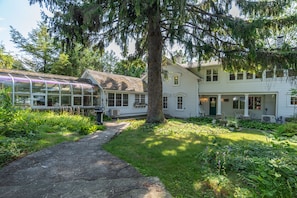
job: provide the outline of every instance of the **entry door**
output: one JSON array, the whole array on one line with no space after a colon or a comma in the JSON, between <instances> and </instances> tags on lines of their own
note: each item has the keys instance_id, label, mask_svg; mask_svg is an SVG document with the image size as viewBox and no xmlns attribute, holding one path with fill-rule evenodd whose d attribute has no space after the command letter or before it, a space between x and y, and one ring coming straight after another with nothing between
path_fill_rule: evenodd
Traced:
<instances>
[{"instance_id":1,"label":"entry door","mask_svg":"<svg viewBox=\"0 0 297 198\"><path fill-rule=\"evenodd\" d=\"M211 97L209 98L210 110L210 115L216 115L216 97Z\"/></svg>"}]
</instances>

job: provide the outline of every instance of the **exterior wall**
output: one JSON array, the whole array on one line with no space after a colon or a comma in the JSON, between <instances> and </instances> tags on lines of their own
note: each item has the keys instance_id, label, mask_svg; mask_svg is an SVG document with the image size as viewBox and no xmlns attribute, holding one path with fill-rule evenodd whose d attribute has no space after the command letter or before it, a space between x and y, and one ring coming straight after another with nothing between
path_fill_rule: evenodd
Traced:
<instances>
[{"instance_id":1,"label":"exterior wall","mask_svg":"<svg viewBox=\"0 0 297 198\"><path fill-rule=\"evenodd\" d=\"M101 106L104 110L104 114L114 118L121 117L138 116L142 116L147 114L147 104L148 98L147 93L127 92L127 91L107 90L103 89L92 77L92 76L88 74L84 74L84 78L91 80L94 84L96 84L100 87L101 99ZM113 105L115 106L108 106L108 93L121 94L128 94L128 106L122 106L124 105L119 106ZM143 105L135 105L135 94L141 94L145 95L145 104Z\"/></svg>"},{"instance_id":2,"label":"exterior wall","mask_svg":"<svg viewBox=\"0 0 297 198\"><path fill-rule=\"evenodd\" d=\"M163 96L167 97L167 108L163 108L164 114L174 117L186 118L189 117L195 117L199 116L199 112L198 89L198 77L192 73L185 69L179 66L172 64L162 67L163 71ZM178 97L182 97L182 108L178 109L177 104ZM175 85L174 82L176 76L178 76L178 84Z\"/></svg>"},{"instance_id":3,"label":"exterior wall","mask_svg":"<svg viewBox=\"0 0 297 198\"><path fill-rule=\"evenodd\" d=\"M190 68L190 70L198 74L202 79L199 83L199 94L200 98L203 98L202 105L202 109L204 109L206 115L209 115L209 96L218 97L218 94L221 94L222 102L222 112L228 116L232 116L236 113L237 109L233 109L233 97L244 97L246 93L250 97L254 96L257 97L261 97L262 105L261 109L257 110L249 110L249 114L253 114L257 118L261 118L261 115L271 115L287 117L294 115L294 105L291 105L291 101L290 88L296 88L296 84L292 78L287 76L288 72L284 72L284 77L276 77L274 74L272 78L266 78L265 71L263 73L262 78L256 78L254 73L252 79L247 79L247 73L243 72L243 80L229 80L230 74L227 72L223 71L222 67L218 65L210 65L206 66L202 66L200 71L198 73L197 68ZM206 69L218 69L218 81L207 81ZM238 110L243 112L243 109Z\"/></svg>"}]
</instances>

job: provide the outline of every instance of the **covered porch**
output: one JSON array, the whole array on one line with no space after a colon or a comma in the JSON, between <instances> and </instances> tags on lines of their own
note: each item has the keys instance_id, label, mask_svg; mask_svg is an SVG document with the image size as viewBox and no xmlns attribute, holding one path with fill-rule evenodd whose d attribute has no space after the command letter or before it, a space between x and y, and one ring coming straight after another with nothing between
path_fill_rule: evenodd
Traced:
<instances>
[{"instance_id":1,"label":"covered porch","mask_svg":"<svg viewBox=\"0 0 297 198\"><path fill-rule=\"evenodd\" d=\"M200 93L199 98L200 116L217 116L225 118L229 117L242 118L248 118L253 119L262 120L268 116L269 116L275 119L277 116L277 103L278 93L264 93L266 94L260 93Z\"/></svg>"}]
</instances>

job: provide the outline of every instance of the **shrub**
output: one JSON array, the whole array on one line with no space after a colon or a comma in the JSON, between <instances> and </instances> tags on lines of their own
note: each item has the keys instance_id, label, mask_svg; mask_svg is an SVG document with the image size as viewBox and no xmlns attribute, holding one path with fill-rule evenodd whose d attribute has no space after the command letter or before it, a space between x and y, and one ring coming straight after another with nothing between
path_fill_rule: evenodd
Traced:
<instances>
[{"instance_id":1,"label":"shrub","mask_svg":"<svg viewBox=\"0 0 297 198\"><path fill-rule=\"evenodd\" d=\"M279 137L280 136L292 137L297 135L297 123L289 122L279 126L275 134Z\"/></svg>"},{"instance_id":2,"label":"shrub","mask_svg":"<svg viewBox=\"0 0 297 198\"><path fill-rule=\"evenodd\" d=\"M268 123L262 122L255 120L248 120L242 119L238 121L239 126L243 127L244 128L256 129L260 130L271 131L276 130L279 125L280 124L272 123Z\"/></svg>"},{"instance_id":3,"label":"shrub","mask_svg":"<svg viewBox=\"0 0 297 198\"><path fill-rule=\"evenodd\" d=\"M202 124L211 124L213 119L214 118L206 117L190 117L192 118L188 118L188 121L197 123Z\"/></svg>"}]
</instances>

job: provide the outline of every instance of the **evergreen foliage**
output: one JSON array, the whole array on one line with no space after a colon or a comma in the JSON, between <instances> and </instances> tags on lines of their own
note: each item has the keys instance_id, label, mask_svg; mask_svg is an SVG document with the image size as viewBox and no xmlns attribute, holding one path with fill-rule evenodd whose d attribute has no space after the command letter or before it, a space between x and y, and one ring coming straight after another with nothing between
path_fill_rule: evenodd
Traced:
<instances>
[{"instance_id":1,"label":"evergreen foliage","mask_svg":"<svg viewBox=\"0 0 297 198\"><path fill-rule=\"evenodd\" d=\"M110 42L114 41L121 46L124 55L127 55L128 44L131 39L135 40L136 53L139 56L147 52L148 56L148 93L149 97L147 122L164 122L164 116L162 110L162 89L161 70L162 54L168 46L172 46L176 44L183 46L184 53L191 58L197 57L198 61L208 60L214 58L222 61L224 68L231 70L261 70L280 62L287 67L294 67L296 50L290 47L279 49L268 49L265 43L266 39L270 38L276 30L286 27L294 26L297 19L295 12L289 12L296 0L261 1L229 0L161 0L88 0L80 1L72 0L68 1L44 0L29 0L30 4L38 3L42 6L44 5L53 13L53 17L46 17L54 31L59 33L59 39L63 41L66 49L72 49L75 42L79 42L86 46L91 46L103 50ZM230 12L233 4L237 6L242 16L238 17L232 16Z\"/></svg>"}]
</instances>

